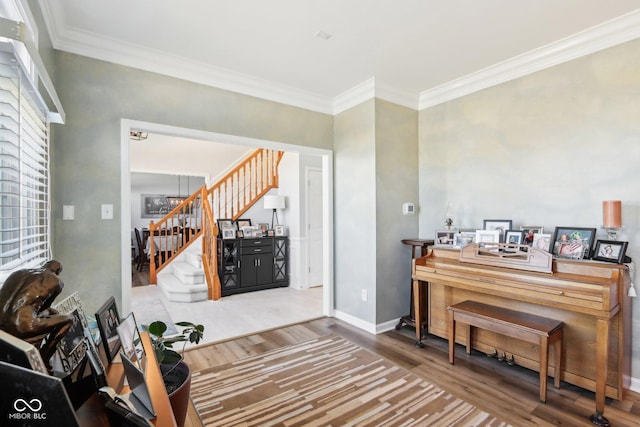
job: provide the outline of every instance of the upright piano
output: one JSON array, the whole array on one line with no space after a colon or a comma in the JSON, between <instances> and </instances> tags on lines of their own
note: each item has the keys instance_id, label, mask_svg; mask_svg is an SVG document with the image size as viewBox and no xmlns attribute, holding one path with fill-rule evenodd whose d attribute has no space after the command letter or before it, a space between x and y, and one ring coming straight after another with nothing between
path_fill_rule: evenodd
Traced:
<instances>
[{"instance_id":1,"label":"upright piano","mask_svg":"<svg viewBox=\"0 0 640 427\"><path fill-rule=\"evenodd\" d=\"M549 259L549 271L537 271L479 263L472 263L461 259L461 250L433 247L426 255L412 261L413 296L417 319L426 319L426 324L416 325L417 345L421 345L422 331L447 339L448 335L447 306L466 300L472 300L564 321L563 366L556 366L556 361L551 357L549 370L554 376L559 368L561 380L595 392L596 413L592 417L593 423L607 425L604 416L605 398L622 399L624 390L631 386L631 298L627 295L631 284L628 266L596 261ZM472 348L488 354L498 351L513 355L516 364L535 370L539 370L539 350L530 344L480 329L473 337ZM462 326L456 333L459 343L466 342L465 330Z\"/></svg>"}]
</instances>

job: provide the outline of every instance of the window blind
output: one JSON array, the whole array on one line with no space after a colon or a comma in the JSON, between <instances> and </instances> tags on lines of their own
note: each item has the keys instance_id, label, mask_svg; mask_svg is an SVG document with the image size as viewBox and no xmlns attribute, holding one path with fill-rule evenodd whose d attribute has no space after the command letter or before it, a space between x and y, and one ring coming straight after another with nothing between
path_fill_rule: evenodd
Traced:
<instances>
[{"instance_id":1,"label":"window blind","mask_svg":"<svg viewBox=\"0 0 640 427\"><path fill-rule=\"evenodd\" d=\"M50 257L49 170L48 125L45 113L32 93L26 77L12 53L0 52L0 284L13 271L20 268L32 268L40 265Z\"/></svg>"}]
</instances>

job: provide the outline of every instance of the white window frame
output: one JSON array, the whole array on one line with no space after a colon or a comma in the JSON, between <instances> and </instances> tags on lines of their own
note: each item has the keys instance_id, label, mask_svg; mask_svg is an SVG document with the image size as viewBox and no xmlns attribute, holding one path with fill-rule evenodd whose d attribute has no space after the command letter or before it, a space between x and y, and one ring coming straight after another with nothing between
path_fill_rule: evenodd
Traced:
<instances>
[{"instance_id":1,"label":"white window frame","mask_svg":"<svg viewBox=\"0 0 640 427\"><path fill-rule=\"evenodd\" d=\"M11 273L19 269L38 267L51 258L51 235L49 151L49 130L51 122L64 123L64 113L52 83L40 58L33 40L37 40L37 30L27 4L19 0L9 0L0 6L0 86L0 183L0 286ZM44 87L46 95L56 111L51 111L39 90L39 86Z\"/></svg>"}]
</instances>

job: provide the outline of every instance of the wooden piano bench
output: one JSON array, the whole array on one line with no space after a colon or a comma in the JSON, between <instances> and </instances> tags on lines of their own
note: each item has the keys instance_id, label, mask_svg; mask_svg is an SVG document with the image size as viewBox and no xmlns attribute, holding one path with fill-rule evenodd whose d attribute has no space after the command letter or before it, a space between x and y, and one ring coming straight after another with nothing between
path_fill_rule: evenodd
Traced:
<instances>
[{"instance_id":1,"label":"wooden piano bench","mask_svg":"<svg viewBox=\"0 0 640 427\"><path fill-rule=\"evenodd\" d=\"M455 340L455 322L457 321L467 324L467 333L466 352L470 355L472 342L472 326L480 328L535 344L540 345L540 401L546 403L549 344L555 343L555 356L556 366L554 374L554 384L556 388L560 388L560 378L562 355L563 322L534 315L472 301L465 301L448 307L449 319L448 325L449 333L449 363L454 364Z\"/></svg>"}]
</instances>

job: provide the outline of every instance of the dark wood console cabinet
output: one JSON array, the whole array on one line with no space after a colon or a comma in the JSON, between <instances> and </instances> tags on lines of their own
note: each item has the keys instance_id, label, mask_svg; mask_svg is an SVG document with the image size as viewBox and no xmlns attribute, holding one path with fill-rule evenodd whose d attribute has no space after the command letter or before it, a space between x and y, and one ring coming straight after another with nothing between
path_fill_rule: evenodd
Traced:
<instances>
[{"instance_id":1,"label":"dark wood console cabinet","mask_svg":"<svg viewBox=\"0 0 640 427\"><path fill-rule=\"evenodd\" d=\"M218 239L218 253L219 273L222 289L222 296L226 296L239 293L288 286L288 237L273 237L252 238L240 239Z\"/></svg>"}]
</instances>

